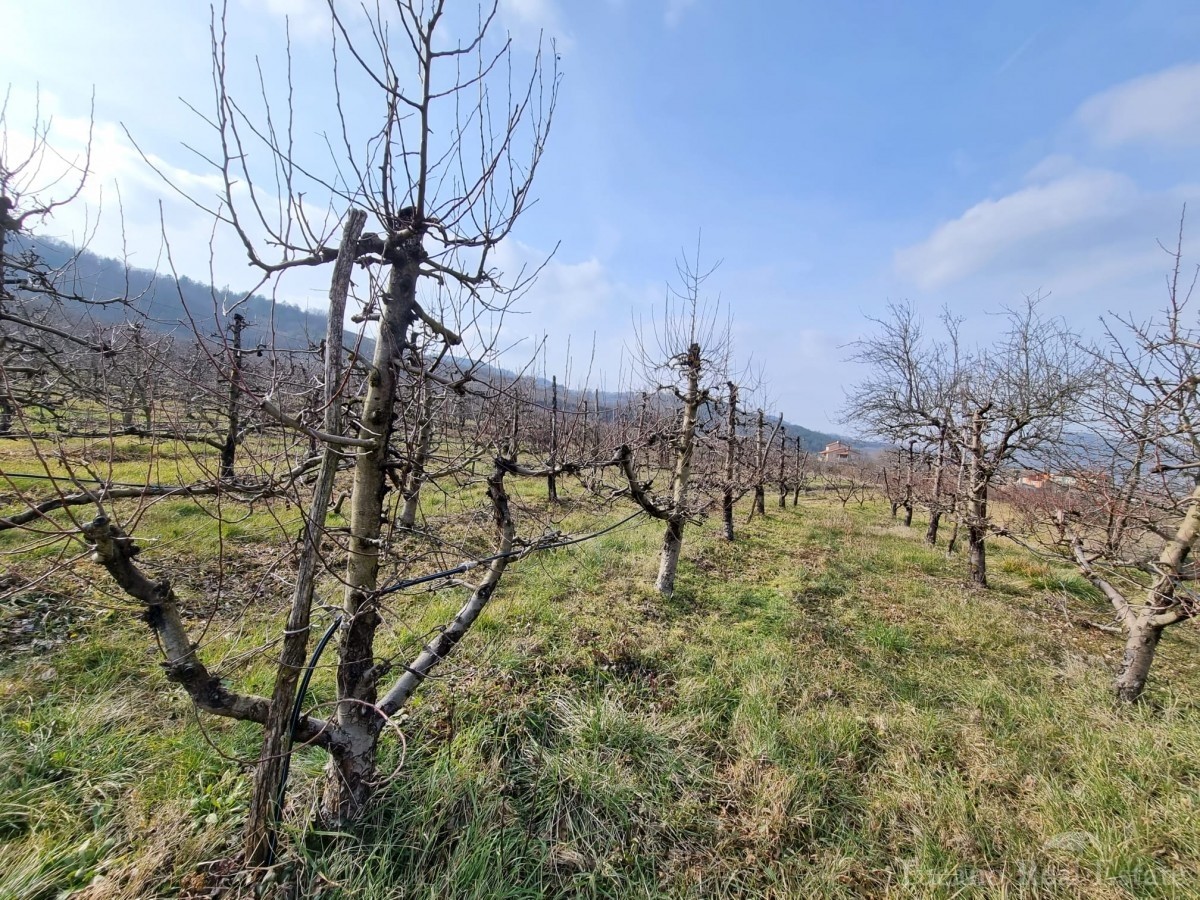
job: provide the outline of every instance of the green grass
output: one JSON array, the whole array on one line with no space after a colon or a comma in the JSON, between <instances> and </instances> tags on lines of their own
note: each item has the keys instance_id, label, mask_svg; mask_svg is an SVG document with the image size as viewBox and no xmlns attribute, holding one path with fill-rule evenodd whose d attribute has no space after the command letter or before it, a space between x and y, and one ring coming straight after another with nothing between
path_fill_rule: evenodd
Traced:
<instances>
[{"instance_id":1,"label":"green grass","mask_svg":"<svg viewBox=\"0 0 1200 900\"><path fill-rule=\"evenodd\" d=\"M1200 881L1200 673L1195 629L1178 627L1165 638L1147 702L1136 709L1114 709L1107 689L1120 640L1069 625L1062 611L1099 621L1107 616L1100 600L1073 575L997 543L991 556L993 590L966 589L961 562L920 543L924 528L897 529L879 506L845 509L816 504L755 519L732 547L717 538L715 522L689 531L677 596L666 602L650 590L660 532L650 523L514 564L481 624L407 712L405 763L351 834L305 833L301 827L317 791L322 756L306 749L295 758L288 851L278 876L307 897L1187 897ZM206 861L232 850L247 798L246 779L221 757L254 755L254 729L206 719L201 732L184 699L163 683L145 627L123 614L94 610L72 617L46 646L5 653L0 677L0 896L48 897L92 884L92 897L171 896ZM406 647L453 612L462 594L400 596L389 613L388 640ZM231 657L270 638L274 621L263 597L242 616L214 621L209 654ZM237 670L240 683L264 684L270 671L254 659ZM250 519L232 546L254 550L258 524ZM328 671L321 671L313 695L329 699ZM593 524L583 509L566 526ZM390 745L384 771L399 760Z\"/></svg>"}]
</instances>

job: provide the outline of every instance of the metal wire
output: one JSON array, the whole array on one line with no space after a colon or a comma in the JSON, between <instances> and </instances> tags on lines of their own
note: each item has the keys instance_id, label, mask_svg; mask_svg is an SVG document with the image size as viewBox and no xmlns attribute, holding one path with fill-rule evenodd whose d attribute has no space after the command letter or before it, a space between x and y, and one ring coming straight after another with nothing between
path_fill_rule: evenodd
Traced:
<instances>
[{"instance_id":1,"label":"metal wire","mask_svg":"<svg viewBox=\"0 0 1200 900\"><path fill-rule=\"evenodd\" d=\"M616 523L594 532L541 544L535 544L486 557L462 564L452 569L400 581L375 591L376 596L383 596L426 583L466 572L476 567L501 559L508 559L546 550L557 549L597 538L614 530L638 517L647 514L640 509Z\"/></svg>"}]
</instances>

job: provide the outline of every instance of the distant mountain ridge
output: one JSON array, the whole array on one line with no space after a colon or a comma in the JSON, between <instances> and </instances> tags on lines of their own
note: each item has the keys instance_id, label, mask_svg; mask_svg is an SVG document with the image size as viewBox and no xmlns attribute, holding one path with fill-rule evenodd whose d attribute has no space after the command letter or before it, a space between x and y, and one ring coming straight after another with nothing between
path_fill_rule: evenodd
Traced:
<instances>
[{"instance_id":1,"label":"distant mountain ridge","mask_svg":"<svg viewBox=\"0 0 1200 900\"><path fill-rule=\"evenodd\" d=\"M326 332L326 317L321 310L307 310L285 302L214 287L184 276L179 277L124 265L121 261L105 257L50 239L15 238L15 250L32 249L51 267L59 268L73 263L69 291L98 300L127 296L136 298L130 305L139 312L146 326L156 331L190 337L195 331L208 338L226 325L221 307L241 301L236 310L248 321L242 339L246 346L262 345L299 350L317 346ZM842 435L820 432L785 420L784 425L790 438L801 437L804 449L817 452L836 439L867 449L883 445ZM127 320L126 309L120 304L89 306L89 314L96 323L117 325ZM601 406L612 408L637 397L639 392L599 391ZM595 391L561 387L564 408L574 407L580 400L592 397ZM515 373L496 367L484 365L480 373L487 381L513 381ZM549 382L539 377L527 376L539 390L549 390Z\"/></svg>"},{"instance_id":2,"label":"distant mountain ridge","mask_svg":"<svg viewBox=\"0 0 1200 900\"><path fill-rule=\"evenodd\" d=\"M227 289L219 290L184 276L179 278L145 269L128 267L121 261L78 250L56 240L19 238L13 241L18 251L23 248L33 249L52 268L71 266L65 290L96 300L127 296L134 299L130 305L144 318L144 323L155 331L180 334L196 331L205 337L211 336L227 323L221 309L242 300L245 294ZM254 294L236 307L248 323L242 338L246 345L271 345L281 349L307 349L318 344L324 335L326 326L325 314ZM119 324L127 319L125 306L119 304L89 306L89 315L98 324Z\"/></svg>"}]
</instances>

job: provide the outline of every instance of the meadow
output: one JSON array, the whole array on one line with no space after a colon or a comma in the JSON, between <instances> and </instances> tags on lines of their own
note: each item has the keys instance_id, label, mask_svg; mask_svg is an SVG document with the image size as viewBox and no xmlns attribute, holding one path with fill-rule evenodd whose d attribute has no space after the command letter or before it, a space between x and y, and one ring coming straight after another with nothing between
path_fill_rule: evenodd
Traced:
<instances>
[{"instance_id":1,"label":"meadow","mask_svg":"<svg viewBox=\"0 0 1200 900\"><path fill-rule=\"evenodd\" d=\"M741 526L736 544L721 541L715 520L689 531L676 594L666 600L652 590L661 529L640 519L592 541L516 561L478 626L399 719L406 743L383 761L389 776L363 822L349 834L305 830L324 756L304 749L294 758L285 853L257 893L277 897L1090 897L1190 897L1200 882L1200 715L1200 641L1190 625L1165 637L1145 703L1117 709L1109 691L1121 638L1089 626L1111 617L1103 600L1073 572L996 541L990 590L967 588L963 560L922 544L923 527L895 525L881 502L849 507L812 497ZM257 727L195 715L185 694L164 682L152 634L130 609L89 584L85 558L72 565L83 577L8 592L0 622L0 898L210 896L212 863L235 851L259 739ZM279 594L233 590L193 601L207 610L209 659L237 662L243 684L268 691L272 668L238 654L269 642L287 591L275 534L294 523L262 512L220 526L187 500L152 505L139 529L200 574L220 562L278 576ZM407 595L388 631L393 642L412 641L454 613L463 592L447 589ZM323 665L314 677L311 706L333 697L331 668ZM566 525L594 525L594 513L581 506ZM8 558L17 579L30 554Z\"/></svg>"}]
</instances>

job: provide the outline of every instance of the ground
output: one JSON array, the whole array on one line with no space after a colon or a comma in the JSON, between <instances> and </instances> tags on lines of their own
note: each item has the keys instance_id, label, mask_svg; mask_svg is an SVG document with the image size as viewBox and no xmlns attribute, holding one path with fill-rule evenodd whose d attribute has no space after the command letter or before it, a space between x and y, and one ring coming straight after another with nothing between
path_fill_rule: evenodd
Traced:
<instances>
[{"instance_id":1,"label":"ground","mask_svg":"<svg viewBox=\"0 0 1200 900\"><path fill-rule=\"evenodd\" d=\"M271 887L278 897L1188 897L1200 882L1200 639L1190 625L1166 635L1144 704L1117 709L1108 691L1121 639L1080 623L1108 621L1104 603L1072 572L996 543L990 591L966 588L963 561L922 545L923 525L897 527L879 503L847 509L811 499L743 527L735 545L724 544L713 520L689 531L678 593L666 601L651 591L660 528L638 520L595 541L515 562L483 620L400 721L406 745L390 744L376 803L353 834L304 831L323 759L318 751L298 752L293 768L286 848ZM150 633L127 609L103 609L100 593L55 593L33 585L0 614L0 897L53 898L78 889L84 897L208 896L217 879L208 863L231 854L250 790L238 763L258 752L254 726L196 718L183 694L164 682ZM214 621L237 620L212 645L228 660L264 639L275 609L262 594L225 597ZM418 635L450 615L462 592L407 597L388 633ZM253 530L240 536L248 570L272 570L272 555L255 547ZM313 703L330 697L329 671L314 678ZM250 667L250 685L264 691L270 670Z\"/></svg>"}]
</instances>

